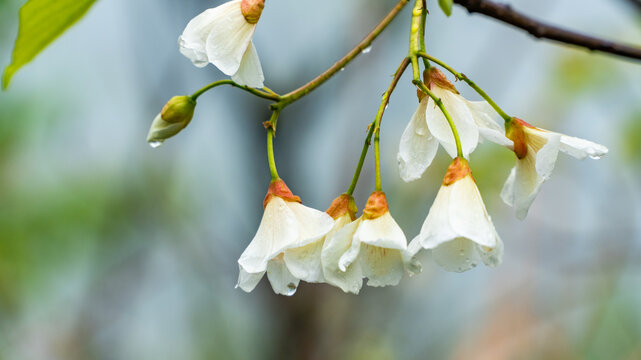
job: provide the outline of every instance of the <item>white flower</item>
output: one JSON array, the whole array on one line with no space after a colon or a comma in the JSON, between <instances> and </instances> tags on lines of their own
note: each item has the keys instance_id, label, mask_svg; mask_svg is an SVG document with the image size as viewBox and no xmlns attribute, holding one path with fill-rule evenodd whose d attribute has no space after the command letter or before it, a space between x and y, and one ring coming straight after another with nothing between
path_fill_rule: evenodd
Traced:
<instances>
[{"instance_id":1,"label":"white flower","mask_svg":"<svg viewBox=\"0 0 641 360\"><path fill-rule=\"evenodd\" d=\"M340 287L343 291L357 294L362 286L362 278L367 277L369 286L377 287L398 284L403 274L404 269L402 253L406 250L407 244L405 235L389 213L384 192L373 192L369 199L361 217L347 224L326 241L322 255L322 263L327 283ZM349 220L344 217L341 221Z\"/></svg>"},{"instance_id":2,"label":"white flower","mask_svg":"<svg viewBox=\"0 0 641 360\"><path fill-rule=\"evenodd\" d=\"M463 272L472 268L482 262L489 266L496 266L502 261L503 245L488 214L469 167L467 160L460 158L455 158L448 169L446 176L419 234L408 246L408 255L413 258L421 248L431 249L434 260L447 271Z\"/></svg>"},{"instance_id":3,"label":"white flower","mask_svg":"<svg viewBox=\"0 0 641 360\"><path fill-rule=\"evenodd\" d=\"M255 48L252 39L257 22L264 5L264 0L232 0L217 7L206 10L191 20L179 38L179 46L181 53L191 60L195 66L204 67L209 63L213 64L239 84L262 89L264 78L261 65Z\"/></svg>"},{"instance_id":4,"label":"white flower","mask_svg":"<svg viewBox=\"0 0 641 360\"><path fill-rule=\"evenodd\" d=\"M559 150L579 159L589 157L597 159L606 154L608 150L605 146L581 139L537 128L518 118L514 118L506 130L506 134L514 143L513 149L517 157L516 165L511 171L500 195L505 203L515 208L517 218L524 219L541 186L550 176L554 168Z\"/></svg>"},{"instance_id":5,"label":"white flower","mask_svg":"<svg viewBox=\"0 0 641 360\"><path fill-rule=\"evenodd\" d=\"M293 195L282 180L278 180L271 183L265 200L265 211L256 235L238 260L240 272L237 286L247 292L251 292L266 272L275 293L286 295L294 295L300 279L318 278L317 265L305 262L307 255L298 253L290 254L290 250L304 248L320 239L332 229L334 222L330 216L325 213L302 205L299 198Z\"/></svg>"},{"instance_id":6,"label":"white flower","mask_svg":"<svg viewBox=\"0 0 641 360\"><path fill-rule=\"evenodd\" d=\"M433 160L440 143L451 157L456 157L456 146L452 131L445 117L439 108L429 96L422 94L418 108L412 117L401 138L397 157L401 178L407 182L419 179ZM480 136L488 140L504 146L509 146L513 143L503 135L503 129L494 119L495 113L489 104L485 101L471 102L460 96L454 85L450 83L442 72L432 67L425 73L425 83L436 96L441 99L444 106L449 113L457 129L461 142L464 157L467 158L481 140Z\"/></svg>"}]
</instances>

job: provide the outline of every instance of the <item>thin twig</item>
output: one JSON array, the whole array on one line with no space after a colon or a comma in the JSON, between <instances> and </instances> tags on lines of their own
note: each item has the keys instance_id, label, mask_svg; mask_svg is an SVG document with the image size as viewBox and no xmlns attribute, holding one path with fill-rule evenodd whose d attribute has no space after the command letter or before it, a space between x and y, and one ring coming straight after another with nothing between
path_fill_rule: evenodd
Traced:
<instances>
[{"instance_id":1,"label":"thin twig","mask_svg":"<svg viewBox=\"0 0 641 360\"><path fill-rule=\"evenodd\" d=\"M479 13L496 19L526 31L536 38L546 39L585 48L594 51L598 51L636 60L641 60L641 47L627 45L579 33L561 28L541 22L514 10L509 5L501 4L486 0L454 0L454 2L464 7L471 13Z\"/></svg>"}]
</instances>

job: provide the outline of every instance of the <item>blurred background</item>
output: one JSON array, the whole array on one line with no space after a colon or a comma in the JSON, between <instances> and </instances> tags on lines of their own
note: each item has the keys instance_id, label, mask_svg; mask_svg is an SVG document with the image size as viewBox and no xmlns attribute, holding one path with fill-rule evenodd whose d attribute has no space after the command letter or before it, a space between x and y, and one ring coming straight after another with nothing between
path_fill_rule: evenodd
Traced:
<instances>
[{"instance_id":1,"label":"blurred background","mask_svg":"<svg viewBox=\"0 0 641 360\"><path fill-rule=\"evenodd\" d=\"M504 264L496 268L479 267L463 274L447 273L423 256L424 272L389 288L364 288L357 297L325 284L303 284L292 298L274 295L266 278L250 295L234 288L238 272L236 260L252 238L262 217L262 202L269 180L262 123L269 118L268 102L226 86L201 96L192 125L157 149L150 148L145 141L150 122L170 96L190 93L223 76L214 66L198 69L178 52L177 38L190 18L222 1L100 0L81 21L16 75L9 90L0 95L0 359L622 359L641 359L641 113L641 64L535 40L523 33L455 6L452 18L445 18L434 0L428 0L428 51L474 79L507 111L535 125L606 144L611 151L604 159L579 161L562 154L524 222L518 221L498 195L514 161L512 153L490 143L481 144L470 161L490 214L505 244ZM373 48L320 88L282 112L275 147L280 175L307 205L323 210L349 184L367 129L392 74L407 51L410 5L373 44ZM396 1L268 1L254 37L269 87L282 94L304 84L347 52L392 8ZM419 232L449 162L443 149L425 177L407 185L398 176L396 157L400 136L418 103L407 71L393 95L382 126L383 184L394 216L410 240ZM583 32L623 42L641 44L641 8L635 0L515 0L508 3L534 17ZM8 64L18 27L17 14L23 0L0 0L0 65ZM373 188L373 157L370 153L355 195L360 209ZM478 96L459 83L461 94L476 100Z\"/></svg>"}]
</instances>

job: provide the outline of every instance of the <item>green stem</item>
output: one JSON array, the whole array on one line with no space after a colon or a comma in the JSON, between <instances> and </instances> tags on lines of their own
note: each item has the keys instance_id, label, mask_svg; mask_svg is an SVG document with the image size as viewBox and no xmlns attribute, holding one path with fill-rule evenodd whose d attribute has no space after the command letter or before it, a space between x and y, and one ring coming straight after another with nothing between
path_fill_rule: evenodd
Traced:
<instances>
[{"instance_id":1,"label":"green stem","mask_svg":"<svg viewBox=\"0 0 641 360\"><path fill-rule=\"evenodd\" d=\"M423 7L421 17L420 27L419 34L420 38L419 39L419 47L420 45L419 51L425 53L426 51L425 41L426 21L427 15L426 2L427 1L423 0ZM430 68L429 62L427 58L423 57L423 63L426 70Z\"/></svg>"},{"instance_id":2,"label":"green stem","mask_svg":"<svg viewBox=\"0 0 641 360\"><path fill-rule=\"evenodd\" d=\"M465 82L472 88L487 102L491 105L494 109L506 122L510 122L512 118L506 113L491 99L489 95L465 75L456 71L451 67L447 64L440 60L424 52L419 52L417 55L425 59L428 59L439 65L456 77L456 78Z\"/></svg>"},{"instance_id":3,"label":"green stem","mask_svg":"<svg viewBox=\"0 0 641 360\"><path fill-rule=\"evenodd\" d=\"M269 93L261 91L260 90L243 85L241 85L231 80L222 80L211 83L202 88L191 95L191 99L195 101L199 96L211 89L221 85L231 85L235 87L239 88L259 97L266 99L277 101L281 98L279 95L268 89Z\"/></svg>"},{"instance_id":4,"label":"green stem","mask_svg":"<svg viewBox=\"0 0 641 360\"><path fill-rule=\"evenodd\" d=\"M455 140L457 152L457 157L463 157L462 147L459 135L456 126L453 121L449 113L442 103L441 99L436 96L433 92L429 90L425 84L418 79L414 79L413 83L417 86L432 99L439 108L445 117L450 127Z\"/></svg>"},{"instance_id":5,"label":"green stem","mask_svg":"<svg viewBox=\"0 0 641 360\"><path fill-rule=\"evenodd\" d=\"M275 132L276 124L280 111L275 109L270 119L266 124L267 130L267 148L268 160L272 181L275 181L279 179L279 176L277 172L275 161L273 145L273 140Z\"/></svg>"},{"instance_id":6,"label":"green stem","mask_svg":"<svg viewBox=\"0 0 641 360\"><path fill-rule=\"evenodd\" d=\"M277 103L272 104L272 108L277 108L281 109L293 102L303 97L321 85L335 74L341 70L364 50L369 47L374 40L392 21L410 0L400 0L395 6L370 33L341 59L325 71L309 82L301 87L282 96Z\"/></svg>"},{"instance_id":7,"label":"green stem","mask_svg":"<svg viewBox=\"0 0 641 360\"><path fill-rule=\"evenodd\" d=\"M381 106L380 106L375 119L371 124L358 162L351 184L346 192L348 195L352 195L356 187L369 147L375 130L378 138L378 130L380 127L380 123L385 109L389 103L389 99L401 77L405 71L409 63L409 59L405 57L394 74L393 79L383 96ZM376 172L377 176L376 185L377 191L380 191L380 166ZM378 141L375 140L375 148L378 148ZM376 164L380 165L380 161L376 159Z\"/></svg>"}]
</instances>

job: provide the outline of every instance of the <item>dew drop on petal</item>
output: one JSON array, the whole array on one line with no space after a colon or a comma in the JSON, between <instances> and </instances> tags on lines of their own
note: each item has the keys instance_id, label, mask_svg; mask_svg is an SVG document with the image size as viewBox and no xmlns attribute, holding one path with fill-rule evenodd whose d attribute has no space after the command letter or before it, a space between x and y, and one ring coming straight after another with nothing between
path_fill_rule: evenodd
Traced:
<instances>
[{"instance_id":1,"label":"dew drop on petal","mask_svg":"<svg viewBox=\"0 0 641 360\"><path fill-rule=\"evenodd\" d=\"M589 154L589 157L592 159L596 160L601 159L602 155L600 154Z\"/></svg>"},{"instance_id":2,"label":"dew drop on petal","mask_svg":"<svg viewBox=\"0 0 641 360\"><path fill-rule=\"evenodd\" d=\"M361 53L366 54L370 52L372 47L370 46L369 46L365 48L361 51Z\"/></svg>"},{"instance_id":3,"label":"dew drop on petal","mask_svg":"<svg viewBox=\"0 0 641 360\"><path fill-rule=\"evenodd\" d=\"M162 141L150 141L149 144L152 148L156 148L160 147L163 143Z\"/></svg>"},{"instance_id":4,"label":"dew drop on petal","mask_svg":"<svg viewBox=\"0 0 641 360\"><path fill-rule=\"evenodd\" d=\"M426 129L424 128L415 128L415 133L420 136L422 136L426 134Z\"/></svg>"}]
</instances>

